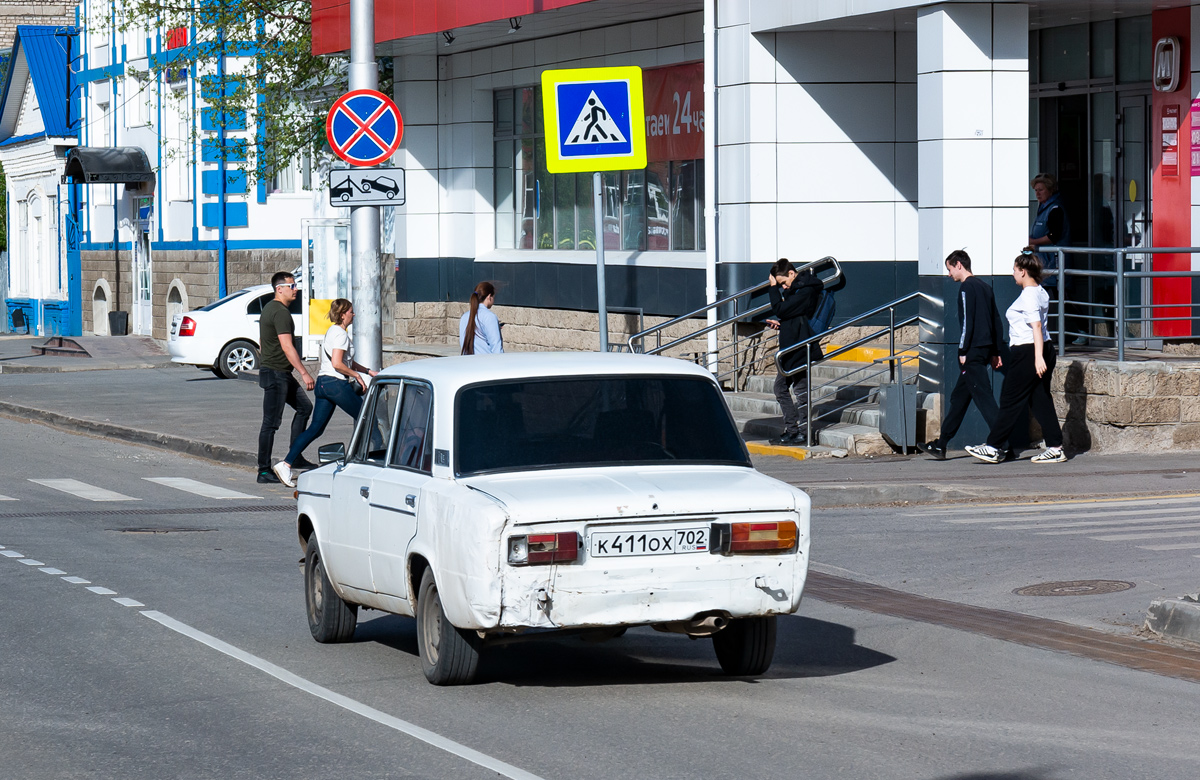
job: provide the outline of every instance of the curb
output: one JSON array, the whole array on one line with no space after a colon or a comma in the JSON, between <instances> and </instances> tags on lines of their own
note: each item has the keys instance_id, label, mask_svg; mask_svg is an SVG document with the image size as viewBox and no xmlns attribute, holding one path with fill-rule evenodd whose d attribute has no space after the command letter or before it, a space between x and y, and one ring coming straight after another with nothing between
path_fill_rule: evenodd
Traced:
<instances>
[{"instance_id":1,"label":"curb","mask_svg":"<svg viewBox=\"0 0 1200 780\"><path fill-rule=\"evenodd\" d=\"M1154 600L1149 606L1144 626L1148 630L1162 636L1200 643L1200 603L1195 596L1187 596L1180 598L1173 598Z\"/></svg>"},{"instance_id":2,"label":"curb","mask_svg":"<svg viewBox=\"0 0 1200 780\"><path fill-rule=\"evenodd\" d=\"M813 456L806 447L796 447L777 445L764 444L753 442L746 442L746 448L751 454L760 455L781 456L790 457L799 460L804 460Z\"/></svg>"},{"instance_id":3,"label":"curb","mask_svg":"<svg viewBox=\"0 0 1200 780\"><path fill-rule=\"evenodd\" d=\"M221 464L257 468L257 454L220 445L194 441L183 437L126 427L105 422L93 421L24 406L0 400L0 414L43 423L72 432L79 432L144 445L214 461Z\"/></svg>"}]
</instances>

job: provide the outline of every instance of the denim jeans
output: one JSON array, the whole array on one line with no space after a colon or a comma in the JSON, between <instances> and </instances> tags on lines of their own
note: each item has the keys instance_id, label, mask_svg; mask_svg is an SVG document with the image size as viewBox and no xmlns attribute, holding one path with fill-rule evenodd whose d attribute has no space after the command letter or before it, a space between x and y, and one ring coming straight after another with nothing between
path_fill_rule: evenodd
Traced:
<instances>
[{"instance_id":1,"label":"denim jeans","mask_svg":"<svg viewBox=\"0 0 1200 780\"><path fill-rule=\"evenodd\" d=\"M307 446L322 435L332 417L335 406L347 412L352 418L356 420L362 405L362 398L354 391L358 386L357 382L321 375L317 380L315 391L316 398L315 409L311 423L307 429L294 440L285 460L289 465L293 464Z\"/></svg>"},{"instance_id":2,"label":"denim jeans","mask_svg":"<svg viewBox=\"0 0 1200 780\"><path fill-rule=\"evenodd\" d=\"M263 411L263 419L259 435L258 454L258 468L260 472L271 470L271 459L275 434L281 423L285 404L296 410L290 428L292 443L304 432L313 408L304 389L293 376L290 370L286 371L261 367L259 377L260 387L264 390Z\"/></svg>"}]
</instances>

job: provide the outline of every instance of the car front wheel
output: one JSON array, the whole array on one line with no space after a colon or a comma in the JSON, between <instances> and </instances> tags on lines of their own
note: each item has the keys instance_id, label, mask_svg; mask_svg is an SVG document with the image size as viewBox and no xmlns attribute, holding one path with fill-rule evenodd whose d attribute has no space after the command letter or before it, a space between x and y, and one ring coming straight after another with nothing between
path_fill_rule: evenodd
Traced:
<instances>
[{"instance_id":1,"label":"car front wheel","mask_svg":"<svg viewBox=\"0 0 1200 780\"><path fill-rule=\"evenodd\" d=\"M754 676L764 674L772 663L776 640L776 616L764 616L735 619L724 629L713 636L714 649L723 671L731 676Z\"/></svg>"},{"instance_id":2,"label":"car front wheel","mask_svg":"<svg viewBox=\"0 0 1200 780\"><path fill-rule=\"evenodd\" d=\"M214 371L225 378L235 378L242 371L254 370L258 368L259 354L258 349L249 341L239 340L230 343L223 348L220 354Z\"/></svg>"},{"instance_id":3,"label":"car front wheel","mask_svg":"<svg viewBox=\"0 0 1200 780\"><path fill-rule=\"evenodd\" d=\"M357 605L346 603L334 590L325 571L315 532L310 537L307 544L304 571L306 606L309 628L315 640L321 643L339 643L349 641L354 634L357 617Z\"/></svg>"},{"instance_id":4,"label":"car front wheel","mask_svg":"<svg viewBox=\"0 0 1200 780\"><path fill-rule=\"evenodd\" d=\"M416 608L417 636L422 669L428 681L436 685L458 685L472 682L477 671L482 642L475 632L460 629L452 625L446 617L432 569L427 567L422 576Z\"/></svg>"}]
</instances>

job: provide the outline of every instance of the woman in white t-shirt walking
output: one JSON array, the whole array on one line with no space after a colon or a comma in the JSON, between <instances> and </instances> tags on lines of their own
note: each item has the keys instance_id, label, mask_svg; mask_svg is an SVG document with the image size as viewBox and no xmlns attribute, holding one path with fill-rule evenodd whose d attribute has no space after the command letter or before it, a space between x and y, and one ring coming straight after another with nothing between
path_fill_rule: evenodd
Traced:
<instances>
[{"instance_id":1,"label":"woman in white t-shirt walking","mask_svg":"<svg viewBox=\"0 0 1200 780\"><path fill-rule=\"evenodd\" d=\"M1046 449L1031 459L1035 463L1063 462L1067 459L1062 449L1063 437L1051 393L1051 379L1056 360L1055 350L1048 334L1049 295L1040 285L1043 269L1041 260L1033 251L1027 249L1014 261L1013 278L1022 289L1018 297L1008 310L1010 356L1004 360L1008 370L1003 382L998 414L985 444L966 448L969 454L986 462L997 463L1004 459L1010 437L1023 409L1028 406L1042 428Z\"/></svg>"},{"instance_id":2,"label":"woman in white t-shirt walking","mask_svg":"<svg viewBox=\"0 0 1200 780\"><path fill-rule=\"evenodd\" d=\"M302 454L303 450L323 433L331 418L335 407L342 409L356 420L362 404L361 394L366 391L366 381L362 376L363 371L373 378L378 372L353 361L353 345L347 331L354 319L355 313L351 301L340 297L332 302L328 316L332 324L323 339L319 370L316 382L314 412L309 426L295 441L284 460L272 468L283 484L293 488L295 481L290 465Z\"/></svg>"}]
</instances>

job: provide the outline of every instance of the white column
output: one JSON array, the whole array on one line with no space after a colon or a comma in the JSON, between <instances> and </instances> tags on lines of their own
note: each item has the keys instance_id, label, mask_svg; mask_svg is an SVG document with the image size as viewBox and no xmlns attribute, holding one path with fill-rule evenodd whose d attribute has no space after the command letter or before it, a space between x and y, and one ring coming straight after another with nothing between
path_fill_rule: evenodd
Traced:
<instances>
[{"instance_id":1,"label":"white column","mask_svg":"<svg viewBox=\"0 0 1200 780\"><path fill-rule=\"evenodd\" d=\"M919 273L923 276L943 275L943 258L954 249L966 248L972 258L976 275L1006 274L1028 237L1028 8L1022 4L944 4L920 9L918 17L918 129Z\"/></svg>"}]
</instances>

